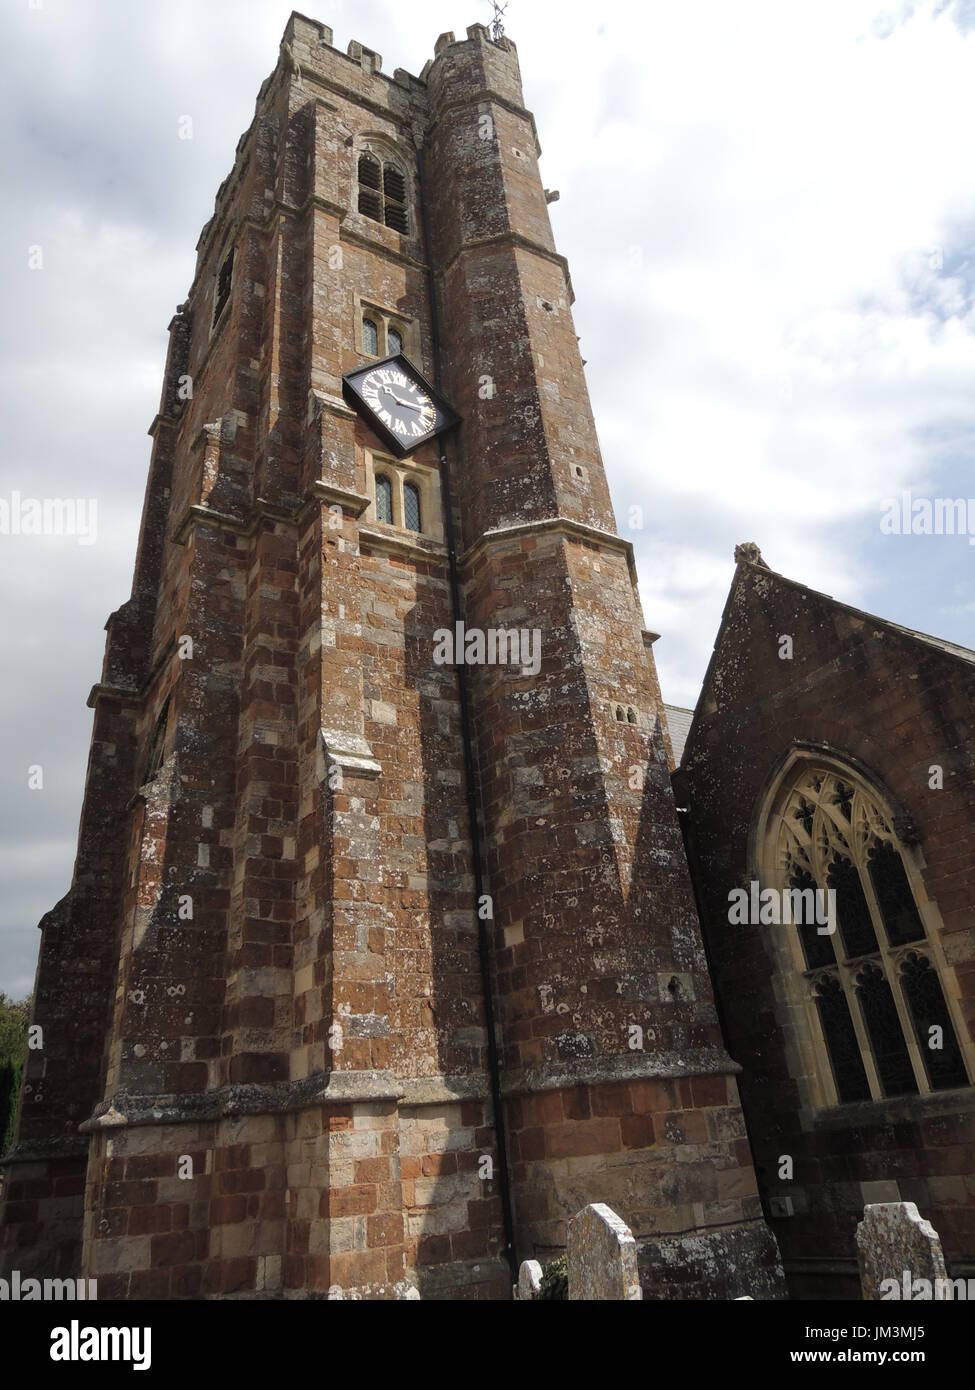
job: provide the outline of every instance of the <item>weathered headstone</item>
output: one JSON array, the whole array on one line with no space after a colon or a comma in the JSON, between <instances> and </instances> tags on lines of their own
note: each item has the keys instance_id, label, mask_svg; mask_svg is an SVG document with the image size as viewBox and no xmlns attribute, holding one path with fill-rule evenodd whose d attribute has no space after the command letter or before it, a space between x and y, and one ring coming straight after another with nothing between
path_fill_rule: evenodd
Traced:
<instances>
[{"instance_id":1,"label":"weathered headstone","mask_svg":"<svg viewBox=\"0 0 975 1390\"><path fill-rule=\"evenodd\" d=\"M515 1296L518 1301L531 1301L536 1300L541 1286L542 1268L540 1262L533 1260L523 1261L520 1267L518 1281L515 1291Z\"/></svg>"},{"instance_id":2,"label":"weathered headstone","mask_svg":"<svg viewBox=\"0 0 975 1390\"><path fill-rule=\"evenodd\" d=\"M858 1225L856 1235L862 1294L864 1300L877 1300L895 1298L943 1299L948 1282L940 1238L929 1221L921 1217L916 1205L911 1202L890 1202L865 1205L863 1219Z\"/></svg>"},{"instance_id":3,"label":"weathered headstone","mask_svg":"<svg viewBox=\"0 0 975 1390\"><path fill-rule=\"evenodd\" d=\"M587 1205L567 1226L568 1300L642 1300L642 1293L638 1276L636 1243L630 1229L607 1205L601 1203Z\"/></svg>"}]
</instances>

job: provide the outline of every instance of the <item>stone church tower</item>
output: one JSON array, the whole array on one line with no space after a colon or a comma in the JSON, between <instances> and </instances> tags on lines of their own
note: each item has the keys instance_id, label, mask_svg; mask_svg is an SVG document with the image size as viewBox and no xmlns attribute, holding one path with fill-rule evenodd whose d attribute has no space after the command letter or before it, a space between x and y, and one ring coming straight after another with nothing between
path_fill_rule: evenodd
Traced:
<instances>
[{"instance_id":1,"label":"stone church tower","mask_svg":"<svg viewBox=\"0 0 975 1390\"><path fill-rule=\"evenodd\" d=\"M669 742L629 544L617 534L573 324L570 276L553 238L514 46L475 24L462 42L445 33L421 76L382 73L380 56L357 42L337 52L329 28L295 14L200 242L195 281L173 320L131 597L110 619L71 891L45 918L35 1004L44 1047L31 1053L7 1180L2 1236L5 1267L98 1276L99 1296L320 1295L508 1297L512 1258L551 1257L565 1245L565 1221L589 1201L607 1201L635 1230L645 1286L659 1297L765 1295L780 1289L776 1249L762 1218L732 1063L723 1049L670 785ZM401 351L459 413L459 428L398 458L345 399L343 376ZM540 660L456 666L436 660L437 635L462 620L468 631L526 631Z\"/></svg>"}]
</instances>

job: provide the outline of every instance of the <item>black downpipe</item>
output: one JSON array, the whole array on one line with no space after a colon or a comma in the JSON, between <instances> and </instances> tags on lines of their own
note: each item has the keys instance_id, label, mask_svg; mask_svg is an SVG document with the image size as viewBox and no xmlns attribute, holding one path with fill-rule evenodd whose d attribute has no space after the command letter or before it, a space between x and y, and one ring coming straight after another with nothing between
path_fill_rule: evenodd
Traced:
<instances>
[{"instance_id":1,"label":"black downpipe","mask_svg":"<svg viewBox=\"0 0 975 1390\"><path fill-rule=\"evenodd\" d=\"M491 977L491 957L487 923L480 915L480 903L484 894L467 671L455 644L454 655L458 684L473 873L475 886L475 915L478 926L479 953L488 1044L489 1076L499 1163L498 1174L507 1259L514 1284L518 1277L507 1153L506 1129L501 1090ZM422 149L417 147L417 161L424 242L428 263L428 277L435 388L441 391L441 363L439 321L424 180ZM454 536L450 477L443 435L438 436L441 481L454 625L463 621Z\"/></svg>"}]
</instances>

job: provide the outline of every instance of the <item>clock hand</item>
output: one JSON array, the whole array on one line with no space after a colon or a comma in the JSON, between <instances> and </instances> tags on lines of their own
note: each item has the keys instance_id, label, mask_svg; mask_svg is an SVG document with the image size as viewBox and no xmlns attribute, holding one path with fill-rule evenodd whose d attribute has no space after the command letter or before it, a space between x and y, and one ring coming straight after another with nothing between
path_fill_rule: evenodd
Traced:
<instances>
[{"instance_id":1,"label":"clock hand","mask_svg":"<svg viewBox=\"0 0 975 1390\"><path fill-rule=\"evenodd\" d=\"M387 388L386 393L391 396L394 401L403 406L417 411L421 411L426 408L418 404L398 397Z\"/></svg>"}]
</instances>

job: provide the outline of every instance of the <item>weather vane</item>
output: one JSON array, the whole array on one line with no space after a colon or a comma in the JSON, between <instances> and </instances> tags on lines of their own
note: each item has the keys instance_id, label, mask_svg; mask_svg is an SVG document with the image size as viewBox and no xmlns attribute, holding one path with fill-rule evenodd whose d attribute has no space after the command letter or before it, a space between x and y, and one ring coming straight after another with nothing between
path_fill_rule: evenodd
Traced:
<instances>
[{"instance_id":1,"label":"weather vane","mask_svg":"<svg viewBox=\"0 0 975 1390\"><path fill-rule=\"evenodd\" d=\"M493 0L494 18L491 25L492 40L497 44L504 35L504 28L502 20L508 6L507 0L505 4L499 4L497 0Z\"/></svg>"}]
</instances>

